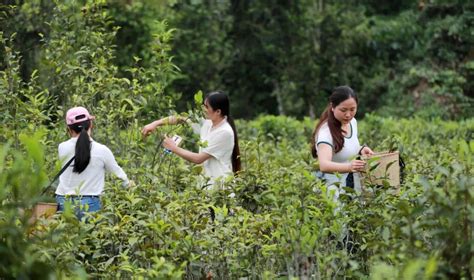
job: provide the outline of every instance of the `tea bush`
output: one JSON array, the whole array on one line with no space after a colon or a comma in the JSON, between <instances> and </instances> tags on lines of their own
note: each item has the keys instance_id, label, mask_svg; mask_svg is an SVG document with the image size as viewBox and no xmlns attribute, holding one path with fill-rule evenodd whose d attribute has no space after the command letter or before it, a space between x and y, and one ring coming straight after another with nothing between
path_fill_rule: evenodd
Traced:
<instances>
[{"instance_id":1,"label":"tea bush","mask_svg":"<svg viewBox=\"0 0 474 280\"><path fill-rule=\"evenodd\" d=\"M55 157L35 158L27 148L23 155L11 147L3 147L6 160L2 161L3 192L2 215L2 244L12 244L11 238L19 239L24 253L3 266L2 275L17 276L20 270L30 277L41 271L60 276L172 278L194 279L210 275L216 279L241 278L284 278L291 277L320 279L350 277L379 279L389 277L408 279L469 278L472 274L472 170L474 121L470 120L460 122L428 121L421 119L390 119L370 116L360 122L360 135L376 150L400 147L407 166L405 179L399 195L395 196L384 190L367 186L367 191L359 194L351 192L342 198L344 206L336 205L325 191L325 186L313 177L306 135L280 137L277 143L245 129L240 134L244 170L236 177L226 182L226 189L212 192L198 187L204 179L197 168L172 155L168 155L156 144L160 142L159 133L143 143L138 133L139 124L133 130L121 131L117 142L136 144L117 150L117 156L132 179L137 183L136 187L123 189L113 180L108 181L103 199L104 209L90 218L89 223L79 222L67 211L51 220L39 222L33 229L11 205L31 206L38 199L39 187L45 183L47 174L54 174L46 167L54 165ZM14 195L19 174L29 174L38 168L29 160L35 160L41 167L41 181L25 175L31 183L20 183L28 192L22 192L23 198ZM31 139L23 137L21 143L31 143L36 149L54 153L55 145L38 144L57 134L38 134ZM238 122L241 127L258 127L260 120ZM14 154L22 155L24 164L18 167ZM209 207L214 209L217 217L212 221L209 214ZM24 265L32 259L36 264L25 270ZM21 204L24 199L31 200L28 204ZM308 122L298 127L311 127ZM15 252L11 246L5 252Z\"/></svg>"},{"instance_id":2,"label":"tea bush","mask_svg":"<svg viewBox=\"0 0 474 280\"><path fill-rule=\"evenodd\" d=\"M6 68L0 71L1 115L0 140L0 278L124 278L199 279L204 277L222 279L272 279L279 278L324 279L333 278L472 279L474 247L472 232L474 120L469 119L457 122L421 118L399 119L368 115L360 122L360 139L376 150L399 149L406 163L404 182L398 195L393 195L386 189L368 185L360 194L349 189L338 204L327 194L325 186L313 176L314 162L309 153L309 140L314 124L309 120L299 121L288 117L262 116L252 121L239 120L238 127L244 170L237 176L225 180L223 189L210 192L202 187L206 181L199 168L164 152L161 146L162 135L176 133L184 136L184 147L196 150L199 142L186 126L164 127L144 141L139 130L150 120L173 113L175 98L163 90L173 78L174 67L168 54L172 31L167 29L165 22L158 23L155 48L148 67L136 66L129 69L130 77L122 77L111 61L116 53L112 43L117 31L107 27L107 13L103 13L100 5L90 3L86 11L58 3L51 12L56 15L48 25L51 30L43 40L41 54L44 63L26 83L20 76L20 56L13 47L14 35L7 37L0 33ZM88 223L76 220L70 209L34 224L28 222L29 209L38 201L53 198L53 190L41 197L41 192L60 167L56 154L58 144L66 139L63 117L66 108L83 103L97 117L93 134L95 140L110 147L121 165L137 186L123 189L113 178L107 178L102 211L88 216ZM194 121L200 114L198 109L185 114ZM210 219L210 207L215 213L215 220Z\"/></svg>"}]
</instances>

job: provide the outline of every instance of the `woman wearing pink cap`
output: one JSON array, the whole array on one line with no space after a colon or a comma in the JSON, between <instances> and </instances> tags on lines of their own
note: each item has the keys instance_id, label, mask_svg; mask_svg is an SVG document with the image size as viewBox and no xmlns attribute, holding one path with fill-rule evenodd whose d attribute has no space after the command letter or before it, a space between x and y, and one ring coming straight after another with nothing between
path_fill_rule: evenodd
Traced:
<instances>
[{"instance_id":1,"label":"woman wearing pink cap","mask_svg":"<svg viewBox=\"0 0 474 280\"><path fill-rule=\"evenodd\" d=\"M59 157L63 162L63 166L73 158L75 158L59 178L59 184L56 190L56 199L59 211L64 210L64 202L69 201L74 205L82 205L76 209L76 215L80 220L85 212L94 212L101 209L100 195L102 194L105 181L105 171L113 173L123 181L123 186L128 185L129 181L124 171L117 163L111 150L106 146L96 142L91 138L92 122L95 116L91 116L86 108L82 107L75 107L68 110L66 116L66 122L71 139L60 144L58 148Z\"/></svg>"}]
</instances>

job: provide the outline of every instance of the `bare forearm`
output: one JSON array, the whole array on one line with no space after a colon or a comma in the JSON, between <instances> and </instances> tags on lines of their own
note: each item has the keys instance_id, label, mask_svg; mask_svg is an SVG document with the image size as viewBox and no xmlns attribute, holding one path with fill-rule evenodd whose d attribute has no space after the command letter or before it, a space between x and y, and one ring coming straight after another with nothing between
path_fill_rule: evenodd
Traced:
<instances>
[{"instance_id":1,"label":"bare forearm","mask_svg":"<svg viewBox=\"0 0 474 280\"><path fill-rule=\"evenodd\" d=\"M145 127L141 130L142 136L146 137L151 134L151 133L157 129L157 127L170 124L170 125L174 125L185 121L187 120L179 116L171 116L169 117L168 117L156 120L144 126Z\"/></svg>"},{"instance_id":2,"label":"bare forearm","mask_svg":"<svg viewBox=\"0 0 474 280\"><path fill-rule=\"evenodd\" d=\"M185 118L184 118L180 116L176 116L172 115L174 116L170 116L154 121L153 123L157 125L155 126L170 125L174 125L178 124L183 123L186 121Z\"/></svg>"},{"instance_id":3,"label":"bare forearm","mask_svg":"<svg viewBox=\"0 0 474 280\"><path fill-rule=\"evenodd\" d=\"M320 163L320 171L330 173L337 173L335 172L342 173L347 173L352 171L351 164L349 163L339 163L331 161L323 161L321 162Z\"/></svg>"},{"instance_id":4,"label":"bare forearm","mask_svg":"<svg viewBox=\"0 0 474 280\"><path fill-rule=\"evenodd\" d=\"M204 153L195 153L179 147L175 147L172 152L184 159L191 162L196 164L200 164L209 158L210 156Z\"/></svg>"}]
</instances>

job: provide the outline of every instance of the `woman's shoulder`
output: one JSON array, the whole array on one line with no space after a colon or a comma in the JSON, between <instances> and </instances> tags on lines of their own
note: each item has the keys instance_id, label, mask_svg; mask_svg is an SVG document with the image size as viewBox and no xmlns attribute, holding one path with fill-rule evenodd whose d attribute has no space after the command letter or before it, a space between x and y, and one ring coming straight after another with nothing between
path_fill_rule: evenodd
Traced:
<instances>
[{"instance_id":1,"label":"woman's shoulder","mask_svg":"<svg viewBox=\"0 0 474 280\"><path fill-rule=\"evenodd\" d=\"M100 143L96 141L92 140L92 148L97 150L98 151L111 151L109 147L104 144Z\"/></svg>"},{"instance_id":2,"label":"woman's shoulder","mask_svg":"<svg viewBox=\"0 0 474 280\"><path fill-rule=\"evenodd\" d=\"M60 147L60 148L66 145L68 145L66 144L72 140L70 139L66 140L68 141L64 141L60 143L59 144L58 146Z\"/></svg>"},{"instance_id":3,"label":"woman's shoulder","mask_svg":"<svg viewBox=\"0 0 474 280\"><path fill-rule=\"evenodd\" d=\"M219 135L220 137L233 138L234 136L234 132L232 128L228 122L225 123L218 127L218 129L214 130L213 134L216 136Z\"/></svg>"},{"instance_id":4,"label":"woman's shoulder","mask_svg":"<svg viewBox=\"0 0 474 280\"><path fill-rule=\"evenodd\" d=\"M352 132L353 130L357 136L358 132L358 127L357 120L354 118L353 118L350 123L351 125Z\"/></svg>"},{"instance_id":5,"label":"woman's shoulder","mask_svg":"<svg viewBox=\"0 0 474 280\"><path fill-rule=\"evenodd\" d=\"M62 142L57 146L60 148L61 148L69 146L75 146L76 141L77 143L77 138L71 138L67 140Z\"/></svg>"},{"instance_id":6,"label":"woman's shoulder","mask_svg":"<svg viewBox=\"0 0 474 280\"><path fill-rule=\"evenodd\" d=\"M326 121L319 129L316 134L315 137L317 143L320 142L327 142L332 143L332 136L328 125Z\"/></svg>"},{"instance_id":7,"label":"woman's shoulder","mask_svg":"<svg viewBox=\"0 0 474 280\"><path fill-rule=\"evenodd\" d=\"M318 134L322 133L326 133L326 132L330 133L330 129L327 122L324 122L321 126L318 131Z\"/></svg>"},{"instance_id":8,"label":"woman's shoulder","mask_svg":"<svg viewBox=\"0 0 474 280\"><path fill-rule=\"evenodd\" d=\"M233 136L234 132L233 130L232 127L229 122L226 122L225 125L224 129L229 133L231 133Z\"/></svg>"},{"instance_id":9,"label":"woman's shoulder","mask_svg":"<svg viewBox=\"0 0 474 280\"><path fill-rule=\"evenodd\" d=\"M208 119L201 119L199 122L200 126L203 127L211 127L212 125L212 121Z\"/></svg>"}]
</instances>

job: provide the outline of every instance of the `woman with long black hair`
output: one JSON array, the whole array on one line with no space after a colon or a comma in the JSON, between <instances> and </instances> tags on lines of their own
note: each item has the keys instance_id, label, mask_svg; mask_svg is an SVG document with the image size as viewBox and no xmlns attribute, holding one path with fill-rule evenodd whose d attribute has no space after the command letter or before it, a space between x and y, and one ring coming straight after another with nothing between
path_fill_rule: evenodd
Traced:
<instances>
[{"instance_id":1,"label":"woman with long black hair","mask_svg":"<svg viewBox=\"0 0 474 280\"><path fill-rule=\"evenodd\" d=\"M76 215L79 219L83 216L84 212L94 212L101 209L100 196L103 192L105 180L105 173L110 172L114 174L122 180L124 186L128 185L129 181L124 171L117 163L111 150L106 146L96 142L91 137L92 127L92 121L96 118L90 115L87 109L83 107L75 107L68 110L66 116L66 121L68 133L72 137L67 141L61 143L58 148L59 158L63 161L63 165L74 157L71 165L63 172L59 178L59 184L56 190L56 199L59 211L64 210L64 205L66 201L70 201L73 206L81 206L76 208Z\"/></svg>"},{"instance_id":2,"label":"woman with long black hair","mask_svg":"<svg viewBox=\"0 0 474 280\"><path fill-rule=\"evenodd\" d=\"M320 169L317 175L319 178L324 180L330 191L334 191L334 197L336 200L343 191L342 187L348 186L358 188L361 184L357 173L365 169L365 161L356 159L357 155L370 155L374 152L368 147L359 143L357 122L355 116L357 111L358 101L356 93L348 86L339 86L334 89L329 99L329 103L320 118L318 123L315 128L311 140L311 151L314 158L318 158Z\"/></svg>"},{"instance_id":3,"label":"woman with long black hair","mask_svg":"<svg viewBox=\"0 0 474 280\"><path fill-rule=\"evenodd\" d=\"M230 114L230 102L227 94L218 91L207 94L203 104L206 116L206 120L202 120L199 130L200 138L201 142L207 142L207 146L200 148L198 153L192 152L176 145L172 138L164 138L163 146L168 150L186 160L196 164L203 164L204 174L209 177L211 186L213 185L217 178L224 177L233 173L237 173L241 168L240 154L238 141L238 137L234 122ZM172 116L157 120L145 126L142 130L142 134L146 137L159 126L167 124L176 124L187 121L179 117Z\"/></svg>"}]
</instances>

